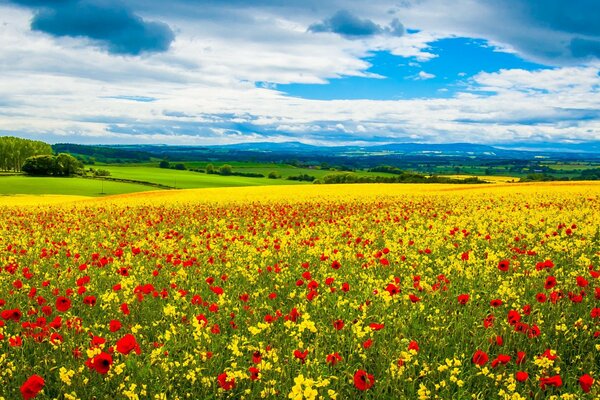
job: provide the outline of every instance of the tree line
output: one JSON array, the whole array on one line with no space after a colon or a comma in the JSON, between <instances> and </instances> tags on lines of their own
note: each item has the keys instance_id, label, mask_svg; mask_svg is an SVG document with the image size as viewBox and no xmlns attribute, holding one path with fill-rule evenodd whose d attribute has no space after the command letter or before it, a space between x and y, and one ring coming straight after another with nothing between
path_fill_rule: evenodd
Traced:
<instances>
[{"instance_id":1,"label":"tree line","mask_svg":"<svg viewBox=\"0 0 600 400\"><path fill-rule=\"evenodd\" d=\"M0 170L5 171L10 171L21 172L26 159L33 156L40 155L51 155L53 152L52 148L49 144L39 141L31 140L8 136L2 136L0 139Z\"/></svg>"}]
</instances>

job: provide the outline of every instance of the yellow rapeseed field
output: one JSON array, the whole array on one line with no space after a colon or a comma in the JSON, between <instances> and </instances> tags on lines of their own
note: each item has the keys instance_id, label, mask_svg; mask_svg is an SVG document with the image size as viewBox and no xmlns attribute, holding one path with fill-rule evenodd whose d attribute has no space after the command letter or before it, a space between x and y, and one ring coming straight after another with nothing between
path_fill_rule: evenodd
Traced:
<instances>
[{"instance_id":1,"label":"yellow rapeseed field","mask_svg":"<svg viewBox=\"0 0 600 400\"><path fill-rule=\"evenodd\" d=\"M161 191L101 198L0 196L0 399L195 399L199 398L382 399L567 399L600 398L600 183L578 183L459 185L317 185Z\"/></svg>"}]
</instances>

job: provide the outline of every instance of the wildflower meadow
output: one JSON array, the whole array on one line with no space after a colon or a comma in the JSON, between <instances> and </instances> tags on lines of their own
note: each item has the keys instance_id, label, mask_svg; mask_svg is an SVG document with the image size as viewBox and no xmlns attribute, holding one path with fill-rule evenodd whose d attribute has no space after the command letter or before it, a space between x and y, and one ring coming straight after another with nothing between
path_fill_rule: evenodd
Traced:
<instances>
[{"instance_id":1,"label":"wildflower meadow","mask_svg":"<svg viewBox=\"0 0 600 400\"><path fill-rule=\"evenodd\" d=\"M600 185L582 184L483 185L459 187L446 185L369 185L218 189L149 193L92 200L37 202L28 198L0 201L0 397L7 399L247 399L270 398L309 399L593 399L600 395Z\"/></svg>"}]
</instances>

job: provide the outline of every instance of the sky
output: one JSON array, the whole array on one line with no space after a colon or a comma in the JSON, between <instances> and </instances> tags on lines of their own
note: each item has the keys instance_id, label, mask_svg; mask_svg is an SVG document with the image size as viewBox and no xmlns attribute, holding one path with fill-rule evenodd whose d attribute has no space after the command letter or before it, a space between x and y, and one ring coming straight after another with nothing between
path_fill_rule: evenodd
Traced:
<instances>
[{"instance_id":1,"label":"sky","mask_svg":"<svg viewBox=\"0 0 600 400\"><path fill-rule=\"evenodd\" d=\"M495 145L548 143L583 143L600 141L600 0L330 0L0 0L0 134L43 140L51 143L118 144L214 144L297 141L319 145L400 143L405 142L436 143L470 142Z\"/></svg>"}]
</instances>

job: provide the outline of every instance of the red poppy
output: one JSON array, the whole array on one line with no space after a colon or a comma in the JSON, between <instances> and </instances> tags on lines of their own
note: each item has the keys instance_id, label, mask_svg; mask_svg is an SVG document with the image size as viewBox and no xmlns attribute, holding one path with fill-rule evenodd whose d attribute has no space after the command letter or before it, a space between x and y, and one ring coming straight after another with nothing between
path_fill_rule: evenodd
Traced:
<instances>
[{"instance_id":1,"label":"red poppy","mask_svg":"<svg viewBox=\"0 0 600 400\"><path fill-rule=\"evenodd\" d=\"M86 296L83 301L84 303L85 304L89 306L94 306L96 303L96 297L94 296Z\"/></svg>"},{"instance_id":2,"label":"red poppy","mask_svg":"<svg viewBox=\"0 0 600 400\"><path fill-rule=\"evenodd\" d=\"M302 352L299 350L295 350L293 354L294 354L294 357L298 359L304 364L306 358L308 354L308 350L306 350L303 352Z\"/></svg>"},{"instance_id":3,"label":"red poppy","mask_svg":"<svg viewBox=\"0 0 600 400\"><path fill-rule=\"evenodd\" d=\"M487 363L489 359L488 354L481 350L477 350L474 354L472 358L472 362L475 364L482 366L486 364Z\"/></svg>"},{"instance_id":4,"label":"red poppy","mask_svg":"<svg viewBox=\"0 0 600 400\"><path fill-rule=\"evenodd\" d=\"M259 380L259 375L260 371L258 368L254 367L249 367L248 372L249 370L250 375L250 379L254 381L257 380Z\"/></svg>"},{"instance_id":5,"label":"red poppy","mask_svg":"<svg viewBox=\"0 0 600 400\"><path fill-rule=\"evenodd\" d=\"M491 299L490 306L493 307L498 307L502 305L503 304L502 300L498 299L493 299L492 301Z\"/></svg>"},{"instance_id":6,"label":"red poppy","mask_svg":"<svg viewBox=\"0 0 600 400\"><path fill-rule=\"evenodd\" d=\"M594 380L590 375L586 374L585 374L579 378L579 384L581 388L585 393L589 393L594 382Z\"/></svg>"},{"instance_id":7,"label":"red poppy","mask_svg":"<svg viewBox=\"0 0 600 400\"><path fill-rule=\"evenodd\" d=\"M71 305L71 300L63 296L61 296L56 299L56 303L55 305L57 310L61 312L65 312L70 309Z\"/></svg>"},{"instance_id":8,"label":"red poppy","mask_svg":"<svg viewBox=\"0 0 600 400\"><path fill-rule=\"evenodd\" d=\"M545 303L547 299L547 296L543 293L538 293L536 296L536 300L540 303Z\"/></svg>"},{"instance_id":9,"label":"red poppy","mask_svg":"<svg viewBox=\"0 0 600 400\"><path fill-rule=\"evenodd\" d=\"M596 307L597 308L593 308L590 313L591 318L600 318L600 308Z\"/></svg>"},{"instance_id":10,"label":"red poppy","mask_svg":"<svg viewBox=\"0 0 600 400\"><path fill-rule=\"evenodd\" d=\"M369 326L372 330L376 331L380 330L384 328L384 324L376 323L372 323Z\"/></svg>"},{"instance_id":11,"label":"red poppy","mask_svg":"<svg viewBox=\"0 0 600 400\"><path fill-rule=\"evenodd\" d=\"M550 360L554 360L558 357L557 356L556 354L553 355L551 350L549 349L547 349L542 355L538 356L538 358L542 358L544 357Z\"/></svg>"},{"instance_id":12,"label":"red poppy","mask_svg":"<svg viewBox=\"0 0 600 400\"><path fill-rule=\"evenodd\" d=\"M500 364L506 365L509 361L510 363L511 357L509 356L504 354L500 354L492 361L491 366L494 368L498 366Z\"/></svg>"},{"instance_id":13,"label":"red poppy","mask_svg":"<svg viewBox=\"0 0 600 400\"><path fill-rule=\"evenodd\" d=\"M119 353L126 355L135 350L136 354L142 353L140 347L135 338L132 334L127 334L116 342L116 348Z\"/></svg>"},{"instance_id":14,"label":"red poppy","mask_svg":"<svg viewBox=\"0 0 600 400\"><path fill-rule=\"evenodd\" d=\"M367 390L373 386L375 381L374 376L370 374L363 370L358 369L354 375L354 384L357 389L363 391Z\"/></svg>"},{"instance_id":15,"label":"red poppy","mask_svg":"<svg viewBox=\"0 0 600 400\"><path fill-rule=\"evenodd\" d=\"M493 326L494 325L495 317L495 316L491 314L484 318L483 324L485 328L489 328Z\"/></svg>"},{"instance_id":16,"label":"red poppy","mask_svg":"<svg viewBox=\"0 0 600 400\"><path fill-rule=\"evenodd\" d=\"M252 358L252 362L255 364L259 364L261 361L261 355L260 351L255 351L253 354Z\"/></svg>"},{"instance_id":17,"label":"red poppy","mask_svg":"<svg viewBox=\"0 0 600 400\"><path fill-rule=\"evenodd\" d=\"M337 270L338 269L341 267L341 263L338 261L336 260L332 262L331 266L332 268Z\"/></svg>"},{"instance_id":18,"label":"red poppy","mask_svg":"<svg viewBox=\"0 0 600 400\"><path fill-rule=\"evenodd\" d=\"M510 325L514 325L521 320L521 316L519 312L515 310L510 310L508 313L508 321Z\"/></svg>"},{"instance_id":19,"label":"red poppy","mask_svg":"<svg viewBox=\"0 0 600 400\"><path fill-rule=\"evenodd\" d=\"M384 289L392 296L401 292L400 288L396 285L391 283L387 285L388 286Z\"/></svg>"},{"instance_id":20,"label":"red poppy","mask_svg":"<svg viewBox=\"0 0 600 400\"><path fill-rule=\"evenodd\" d=\"M0 315L2 319L7 320L11 320L15 322L19 322L20 318L21 320L22 315L21 311L18 309L13 309L9 310L3 310L1 314Z\"/></svg>"},{"instance_id":21,"label":"red poppy","mask_svg":"<svg viewBox=\"0 0 600 400\"><path fill-rule=\"evenodd\" d=\"M547 386L551 386L558 387L562 386L562 380L560 376L561 375L556 375L552 377L550 377L540 378L540 386L542 390L545 390Z\"/></svg>"},{"instance_id":22,"label":"red poppy","mask_svg":"<svg viewBox=\"0 0 600 400\"><path fill-rule=\"evenodd\" d=\"M527 333L529 338L533 338L538 337L541 333L541 332L540 328L536 325L531 325Z\"/></svg>"},{"instance_id":23,"label":"red poppy","mask_svg":"<svg viewBox=\"0 0 600 400\"><path fill-rule=\"evenodd\" d=\"M519 365L523 363L526 356L526 353L522 351L518 351L517 354L516 361L515 361L517 365Z\"/></svg>"},{"instance_id":24,"label":"red poppy","mask_svg":"<svg viewBox=\"0 0 600 400\"><path fill-rule=\"evenodd\" d=\"M232 378L228 380L227 374L228 373L224 372L222 374L218 375L217 380L218 383L221 388L226 391L233 389L235 386L235 378L232 377Z\"/></svg>"},{"instance_id":25,"label":"red poppy","mask_svg":"<svg viewBox=\"0 0 600 400\"><path fill-rule=\"evenodd\" d=\"M551 289L555 287L557 283L556 278L553 276L548 276L547 278L544 286L546 290L547 290Z\"/></svg>"},{"instance_id":26,"label":"red poppy","mask_svg":"<svg viewBox=\"0 0 600 400\"><path fill-rule=\"evenodd\" d=\"M580 287L587 287L589 283L590 282L581 276L577 276L576 279L577 285Z\"/></svg>"},{"instance_id":27,"label":"red poppy","mask_svg":"<svg viewBox=\"0 0 600 400\"><path fill-rule=\"evenodd\" d=\"M524 382L529 379L529 374L526 372L522 371L518 371L515 375L516 380L520 382Z\"/></svg>"},{"instance_id":28,"label":"red poppy","mask_svg":"<svg viewBox=\"0 0 600 400\"><path fill-rule=\"evenodd\" d=\"M498 268L499 270L504 272L508 271L510 265L510 261L505 259L506 260L501 260L498 264Z\"/></svg>"},{"instance_id":29,"label":"red poppy","mask_svg":"<svg viewBox=\"0 0 600 400\"><path fill-rule=\"evenodd\" d=\"M327 364L331 364L333 366L337 364L338 362L342 361L342 357L338 354L340 353L334 352L336 353L329 354L326 356L326 360Z\"/></svg>"},{"instance_id":30,"label":"red poppy","mask_svg":"<svg viewBox=\"0 0 600 400\"><path fill-rule=\"evenodd\" d=\"M24 382L20 389L24 400L28 400L36 397L39 392L44 388L45 382L43 378L38 375L32 375Z\"/></svg>"},{"instance_id":31,"label":"red poppy","mask_svg":"<svg viewBox=\"0 0 600 400\"><path fill-rule=\"evenodd\" d=\"M111 332L115 332L121 329L122 325L120 321L116 320L111 320L109 324L109 329Z\"/></svg>"},{"instance_id":32,"label":"red poppy","mask_svg":"<svg viewBox=\"0 0 600 400\"><path fill-rule=\"evenodd\" d=\"M88 365L89 366L94 369L101 374L106 374L109 370L113 362L112 356L108 353L102 352L94 357Z\"/></svg>"},{"instance_id":33,"label":"red poppy","mask_svg":"<svg viewBox=\"0 0 600 400\"><path fill-rule=\"evenodd\" d=\"M462 294L457 297L459 304L465 305L469 300L469 294Z\"/></svg>"},{"instance_id":34,"label":"red poppy","mask_svg":"<svg viewBox=\"0 0 600 400\"><path fill-rule=\"evenodd\" d=\"M373 342L373 340L369 338L368 340L367 338L367 340L363 342L363 348L367 349L371 347Z\"/></svg>"},{"instance_id":35,"label":"red poppy","mask_svg":"<svg viewBox=\"0 0 600 400\"><path fill-rule=\"evenodd\" d=\"M333 322L334 329L335 328L337 330L341 330L344 326L344 321L340 319L339 319Z\"/></svg>"},{"instance_id":36,"label":"red poppy","mask_svg":"<svg viewBox=\"0 0 600 400\"><path fill-rule=\"evenodd\" d=\"M421 299L417 296L411 293L410 295L409 293L409 298L412 303L416 303L420 301Z\"/></svg>"}]
</instances>

